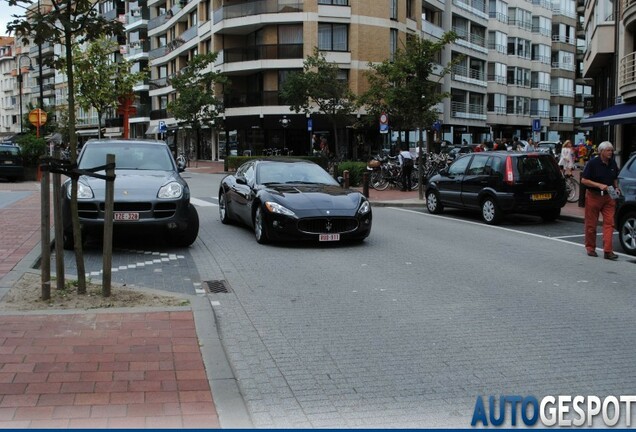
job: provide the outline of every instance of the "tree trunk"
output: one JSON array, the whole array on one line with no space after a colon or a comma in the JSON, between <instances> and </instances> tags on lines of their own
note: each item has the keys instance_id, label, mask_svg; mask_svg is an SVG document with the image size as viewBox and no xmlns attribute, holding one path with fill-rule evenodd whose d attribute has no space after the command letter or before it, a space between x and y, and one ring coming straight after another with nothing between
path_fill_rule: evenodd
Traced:
<instances>
[{"instance_id":1,"label":"tree trunk","mask_svg":"<svg viewBox=\"0 0 636 432\"><path fill-rule=\"evenodd\" d=\"M77 162L77 137L75 131L75 124L76 120L75 109L73 62L72 50L73 38L73 34L69 24L65 24L65 41L68 95L69 142L71 157L71 162L74 166ZM86 289L85 269L83 256L81 228L79 221L77 195L78 189L77 178L72 177L71 198L71 213L73 234L74 248L76 263L78 283L77 291L81 294L86 294ZM67 6L70 10L72 6L72 2L67 2Z\"/></svg>"}]
</instances>

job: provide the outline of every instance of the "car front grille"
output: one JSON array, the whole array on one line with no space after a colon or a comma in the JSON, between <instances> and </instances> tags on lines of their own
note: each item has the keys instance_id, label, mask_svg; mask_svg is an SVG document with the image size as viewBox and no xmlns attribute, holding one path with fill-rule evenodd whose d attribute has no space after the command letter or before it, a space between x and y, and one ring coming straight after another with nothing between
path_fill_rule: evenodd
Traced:
<instances>
[{"instance_id":1,"label":"car front grille","mask_svg":"<svg viewBox=\"0 0 636 432\"><path fill-rule=\"evenodd\" d=\"M176 214L177 204L173 202L159 203L155 204L154 209L152 202L116 202L114 205L114 212L135 212L140 213L140 219L163 219L172 217ZM97 219L102 216L105 210L105 203L84 203L78 202L79 217L86 219Z\"/></svg>"},{"instance_id":2,"label":"car front grille","mask_svg":"<svg viewBox=\"0 0 636 432\"><path fill-rule=\"evenodd\" d=\"M355 231L358 227L358 221L354 218L310 218L306 219L303 219L298 222L298 227L299 231L310 234L341 233L345 233Z\"/></svg>"}]
</instances>

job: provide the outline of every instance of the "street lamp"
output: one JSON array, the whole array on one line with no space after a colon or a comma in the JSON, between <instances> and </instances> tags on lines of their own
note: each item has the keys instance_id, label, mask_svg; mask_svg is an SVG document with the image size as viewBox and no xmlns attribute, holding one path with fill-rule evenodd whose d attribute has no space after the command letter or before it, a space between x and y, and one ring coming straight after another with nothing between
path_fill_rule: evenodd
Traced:
<instances>
[{"instance_id":1,"label":"street lamp","mask_svg":"<svg viewBox=\"0 0 636 432\"><path fill-rule=\"evenodd\" d=\"M19 89L20 117L19 122L20 120L20 133L23 133L23 111L22 90L23 85L22 66L22 60L26 58L28 61L28 66L27 71L33 71L34 69L32 65L32 60L27 54L22 54L17 57L17 66L18 68L17 73L17 77L19 85Z\"/></svg>"},{"instance_id":2,"label":"street lamp","mask_svg":"<svg viewBox=\"0 0 636 432\"><path fill-rule=\"evenodd\" d=\"M283 116L283 118L279 120L279 122L283 128L284 130L284 140L283 151L285 151L287 149L286 144L286 136L287 132L286 131L290 124L291 124L291 120L289 119L285 116Z\"/></svg>"}]
</instances>

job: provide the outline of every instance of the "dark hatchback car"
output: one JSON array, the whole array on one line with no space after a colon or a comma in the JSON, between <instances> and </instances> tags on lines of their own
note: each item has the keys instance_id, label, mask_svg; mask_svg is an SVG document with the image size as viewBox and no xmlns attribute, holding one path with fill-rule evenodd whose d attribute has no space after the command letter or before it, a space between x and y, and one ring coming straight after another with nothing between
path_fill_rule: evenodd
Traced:
<instances>
[{"instance_id":1,"label":"dark hatchback car","mask_svg":"<svg viewBox=\"0 0 636 432\"><path fill-rule=\"evenodd\" d=\"M78 168L87 170L105 165L107 154L115 154L114 215L114 230L129 230L137 232L149 229L155 234L166 235L170 244L180 247L187 247L197 239L199 228L199 220L197 210L190 202L190 193L189 186L179 173L183 169L178 169L166 143L162 141L148 140L99 139L89 141L84 145L78 158ZM104 223L105 201L105 180L83 175L78 179L78 203L80 224L83 234L102 231ZM63 217L65 249L73 249L73 242L70 209L71 183L68 179L64 184ZM105 174L102 169L98 174Z\"/></svg>"},{"instance_id":2,"label":"dark hatchback car","mask_svg":"<svg viewBox=\"0 0 636 432\"><path fill-rule=\"evenodd\" d=\"M22 155L18 146L11 144L0 144L0 178L4 178L10 181L15 181L23 179L24 175L24 169Z\"/></svg>"},{"instance_id":3,"label":"dark hatchback car","mask_svg":"<svg viewBox=\"0 0 636 432\"><path fill-rule=\"evenodd\" d=\"M322 242L335 242L347 240L362 241L370 234L372 223L372 212L370 203L360 192L343 188L321 167L313 162L293 159L285 160L269 159L271 160L251 160L240 166L234 174L226 176L222 181L219 190L219 210L221 223L239 222L254 229L256 240L261 244L276 240L312 240Z\"/></svg>"},{"instance_id":4,"label":"dark hatchback car","mask_svg":"<svg viewBox=\"0 0 636 432\"><path fill-rule=\"evenodd\" d=\"M548 154L537 152L517 152L495 151L475 153L461 157L448 167L430 178L425 193L428 212L435 214L442 212L444 207L449 207L480 210L482 219L488 224L498 224L506 213L521 213L541 216L546 222L557 219L566 201L565 182L554 157Z\"/></svg>"},{"instance_id":5,"label":"dark hatchback car","mask_svg":"<svg viewBox=\"0 0 636 432\"><path fill-rule=\"evenodd\" d=\"M619 240L624 251L631 255L636 255L636 154L634 154L624 165L619 174L619 187L622 193L617 200L617 208L615 214L615 221L619 236Z\"/></svg>"}]
</instances>

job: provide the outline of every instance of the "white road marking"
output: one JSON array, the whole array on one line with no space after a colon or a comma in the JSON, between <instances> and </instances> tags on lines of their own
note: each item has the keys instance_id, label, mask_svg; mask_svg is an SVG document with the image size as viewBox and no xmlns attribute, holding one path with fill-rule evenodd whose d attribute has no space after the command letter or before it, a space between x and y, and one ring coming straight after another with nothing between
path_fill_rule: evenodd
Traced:
<instances>
[{"instance_id":1,"label":"white road marking","mask_svg":"<svg viewBox=\"0 0 636 432\"><path fill-rule=\"evenodd\" d=\"M428 213L424 213L419 211L407 209L399 207L387 207L386 208L420 215L426 217L438 218L450 221L455 221L467 224L505 231L524 235L537 238L546 239L571 245L575 245L580 247L585 248L585 244L579 244L569 241L568 241L561 237L551 237L533 233L526 232L500 226L489 225L482 222L476 222L446 217L441 215L436 215ZM633 256L618 252L613 252L625 258L631 259Z\"/></svg>"},{"instance_id":2,"label":"white road marking","mask_svg":"<svg viewBox=\"0 0 636 432\"><path fill-rule=\"evenodd\" d=\"M211 207L218 206L218 204L211 203L200 199L191 197L190 200L190 202L198 207Z\"/></svg>"}]
</instances>

